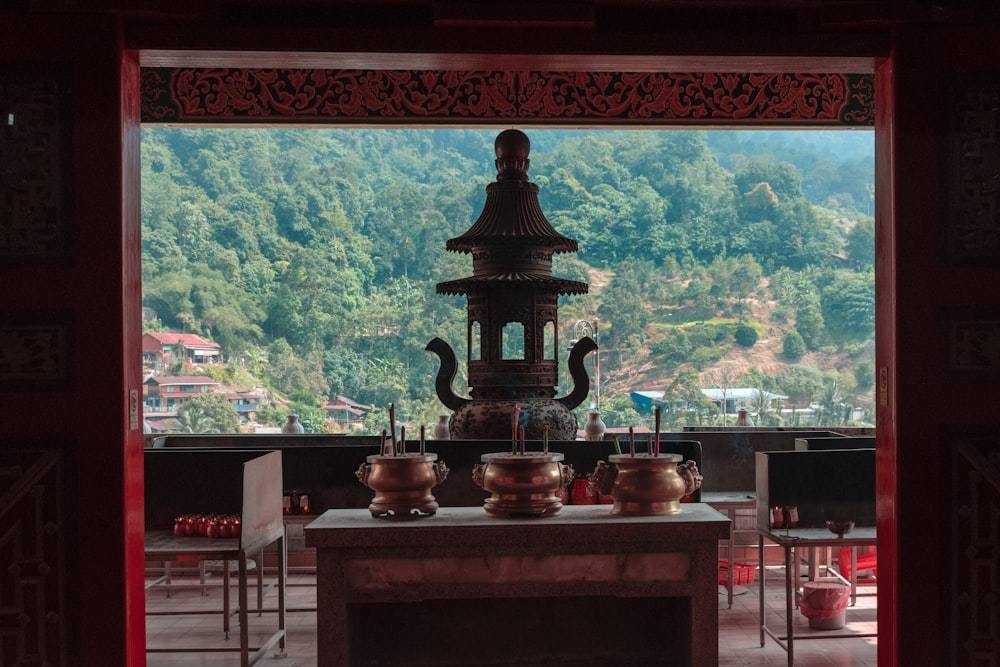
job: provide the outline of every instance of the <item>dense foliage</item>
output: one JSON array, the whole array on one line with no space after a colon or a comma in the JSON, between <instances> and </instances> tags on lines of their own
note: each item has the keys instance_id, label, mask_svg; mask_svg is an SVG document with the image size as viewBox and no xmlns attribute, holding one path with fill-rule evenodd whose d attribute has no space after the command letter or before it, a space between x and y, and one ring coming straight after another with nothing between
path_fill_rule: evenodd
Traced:
<instances>
[{"instance_id":1,"label":"dense foliage","mask_svg":"<svg viewBox=\"0 0 1000 667\"><path fill-rule=\"evenodd\" d=\"M471 274L471 259L445 251L445 241L464 232L480 213L487 183L495 179L492 130L284 129L208 129L146 128L143 132L143 304L155 314L145 328L195 332L220 343L228 358L305 414L339 394L379 407L394 402L403 418L430 425L442 407L432 395L437 359L423 348L434 335L446 339L465 358L465 299L436 295L435 283ZM635 368L651 364L661 369L658 388L684 392L695 381L677 371L708 368L726 355L736 331L743 347L758 347L757 336L796 334L804 346L786 345L788 358L801 359L810 351L850 351L854 365L874 330L873 226L868 210L872 179L871 133L805 132L800 143L786 133L767 133L755 143L751 132L528 130L532 143L530 178L539 186L541 207L558 231L579 241L579 254L556 257L555 274L592 283L592 294L562 299L560 317L565 329L581 318L600 320L605 381L623 394ZM777 302L771 322L753 322L755 303ZM632 421L641 418L621 405L616 411ZM854 383L844 401L867 389Z\"/></svg>"}]
</instances>

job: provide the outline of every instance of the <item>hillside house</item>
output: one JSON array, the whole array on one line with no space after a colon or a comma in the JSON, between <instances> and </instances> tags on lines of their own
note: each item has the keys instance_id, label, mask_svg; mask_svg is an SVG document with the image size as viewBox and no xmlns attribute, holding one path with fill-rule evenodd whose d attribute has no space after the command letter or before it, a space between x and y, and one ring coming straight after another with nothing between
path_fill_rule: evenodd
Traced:
<instances>
[{"instance_id":1,"label":"hillside house","mask_svg":"<svg viewBox=\"0 0 1000 667\"><path fill-rule=\"evenodd\" d=\"M185 400L194 394L214 392L219 389L219 384L207 376L152 376L144 382L145 388L144 407L145 413L176 413Z\"/></svg>"},{"instance_id":2,"label":"hillside house","mask_svg":"<svg viewBox=\"0 0 1000 667\"><path fill-rule=\"evenodd\" d=\"M725 403L725 414L735 414L741 409L750 409L751 403L757 399L757 388L708 388L700 391L722 411ZM669 404L664 399L664 392L652 390L631 391L630 396L637 410L641 413L651 413L655 405L668 410L685 408L683 402L674 401ZM786 400L787 396L766 392L764 397L767 402Z\"/></svg>"},{"instance_id":3,"label":"hillside house","mask_svg":"<svg viewBox=\"0 0 1000 667\"><path fill-rule=\"evenodd\" d=\"M255 420L256 416L261 404L266 402L266 396L254 390L242 391L227 392L226 397L236 410L241 423L246 423Z\"/></svg>"},{"instance_id":4,"label":"hillside house","mask_svg":"<svg viewBox=\"0 0 1000 667\"><path fill-rule=\"evenodd\" d=\"M358 403L342 395L339 395L322 407L329 418L333 419L339 426L349 429L355 427L360 427L363 423L366 416L372 410L372 406Z\"/></svg>"},{"instance_id":5,"label":"hillside house","mask_svg":"<svg viewBox=\"0 0 1000 667\"><path fill-rule=\"evenodd\" d=\"M741 409L750 409L754 407L758 397L758 388L717 388L701 389L703 393L718 407L726 414L735 414ZM788 396L773 393L764 391L763 399L769 406L775 401L787 400Z\"/></svg>"},{"instance_id":6,"label":"hillside house","mask_svg":"<svg viewBox=\"0 0 1000 667\"><path fill-rule=\"evenodd\" d=\"M142 351L143 365L147 368L154 370L162 370L181 359L190 365L216 364L221 362L222 354L221 344L215 342L207 341L195 334L168 332L145 332L142 338Z\"/></svg>"}]
</instances>

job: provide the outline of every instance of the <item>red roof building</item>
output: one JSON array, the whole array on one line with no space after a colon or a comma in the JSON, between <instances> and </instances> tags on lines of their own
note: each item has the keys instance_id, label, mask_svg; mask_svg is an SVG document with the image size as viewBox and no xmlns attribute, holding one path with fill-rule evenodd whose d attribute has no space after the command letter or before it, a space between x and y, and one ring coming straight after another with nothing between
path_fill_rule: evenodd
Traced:
<instances>
[{"instance_id":1,"label":"red roof building","mask_svg":"<svg viewBox=\"0 0 1000 667\"><path fill-rule=\"evenodd\" d=\"M142 341L143 364L149 369L160 370L167 368L179 358L183 358L188 364L195 365L221 363L222 350L220 344L205 340L196 334L168 332L148 332L143 334Z\"/></svg>"}]
</instances>

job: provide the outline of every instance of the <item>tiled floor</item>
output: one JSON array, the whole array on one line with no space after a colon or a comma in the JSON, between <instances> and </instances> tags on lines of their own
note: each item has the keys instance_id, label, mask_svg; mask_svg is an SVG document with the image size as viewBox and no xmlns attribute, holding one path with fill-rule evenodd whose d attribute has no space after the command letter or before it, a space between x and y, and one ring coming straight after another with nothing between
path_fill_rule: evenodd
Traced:
<instances>
[{"instance_id":1,"label":"tiled floor","mask_svg":"<svg viewBox=\"0 0 1000 667\"><path fill-rule=\"evenodd\" d=\"M844 631L818 631L809 629L807 620L799 612L795 612L794 666L799 667L876 667L876 637L798 639L799 632L820 637L849 632L872 632L875 628L875 599L872 587L862 587L857 605L848 609ZM724 667L748 666L775 667L788 665L787 653L770 637L760 646L758 585L737 587L732 609L728 608L724 587L719 589L719 666ZM314 576L293 574L289 579L286 657L276 662L269 653L258 665L288 667L312 667L316 665L316 625ZM238 628L234 616L229 641L223 641L221 613L216 615L147 616L147 642L149 648L175 648L191 646L202 649L239 646ZM221 589L216 578L203 596L199 587L175 587L169 599L163 586L147 591L147 612L159 611L221 609ZM186 653L149 653L148 667L227 667L240 665L238 652L190 652ZM783 635L785 601L782 571L769 569L766 596L768 626ZM273 611L250 616L251 646L255 646L277 626ZM272 591L265 600L265 608L274 608L276 594ZM186 579L185 582L197 583L197 579ZM237 596L233 588L233 605Z\"/></svg>"}]
</instances>

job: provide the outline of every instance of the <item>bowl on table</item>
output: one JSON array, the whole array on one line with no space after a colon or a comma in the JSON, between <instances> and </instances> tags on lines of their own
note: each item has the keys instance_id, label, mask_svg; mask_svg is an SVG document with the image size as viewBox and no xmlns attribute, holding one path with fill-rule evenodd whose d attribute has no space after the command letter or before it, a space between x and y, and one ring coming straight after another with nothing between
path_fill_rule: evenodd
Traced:
<instances>
[{"instance_id":1,"label":"bowl on table","mask_svg":"<svg viewBox=\"0 0 1000 667\"><path fill-rule=\"evenodd\" d=\"M833 533L842 538L846 534L850 532L855 527L855 522L850 520L832 520L826 522L827 528Z\"/></svg>"}]
</instances>

